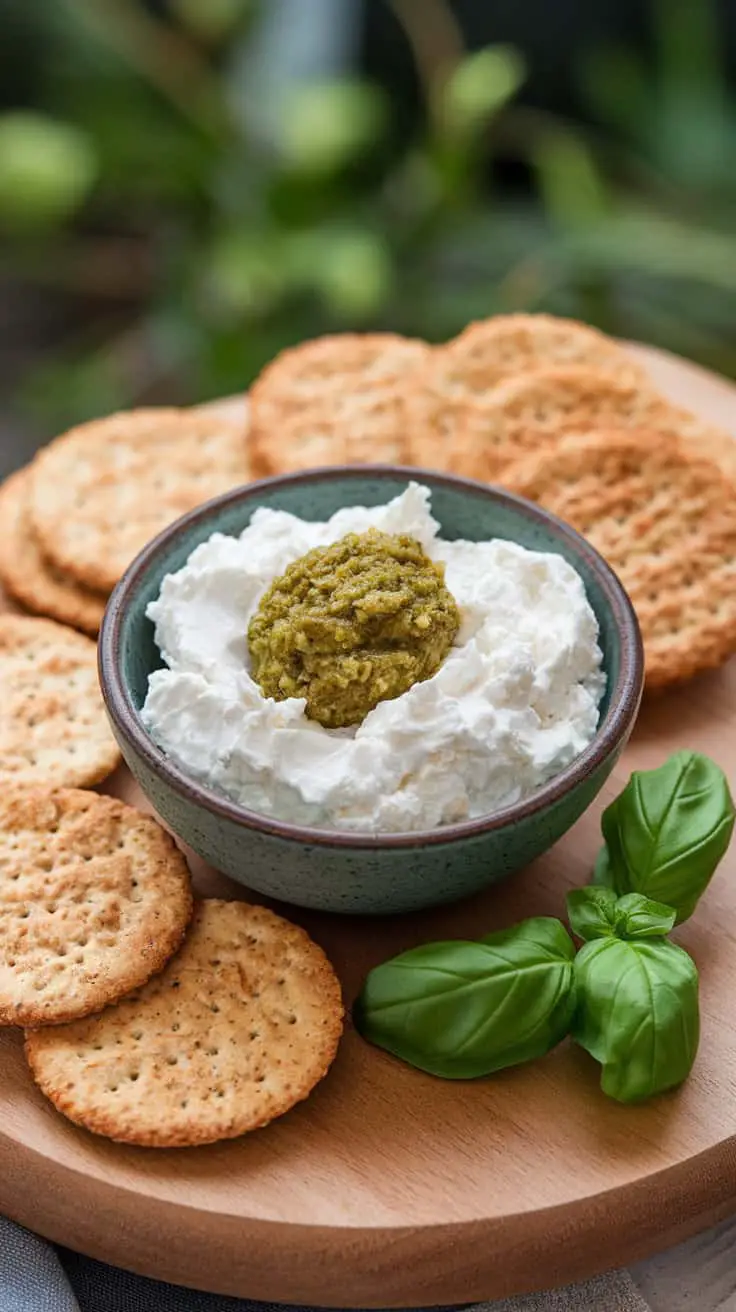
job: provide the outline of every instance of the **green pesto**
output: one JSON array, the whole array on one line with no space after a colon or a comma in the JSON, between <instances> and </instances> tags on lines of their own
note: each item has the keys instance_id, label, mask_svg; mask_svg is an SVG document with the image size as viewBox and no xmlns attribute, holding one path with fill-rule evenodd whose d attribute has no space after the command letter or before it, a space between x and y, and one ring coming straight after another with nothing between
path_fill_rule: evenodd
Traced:
<instances>
[{"instance_id":1,"label":"green pesto","mask_svg":"<svg viewBox=\"0 0 736 1312\"><path fill-rule=\"evenodd\" d=\"M280 701L290 697L306 698L308 716L330 729L359 724L379 702L399 697L413 685L434 675L450 649L461 622L456 602L444 583L444 567L429 560L418 541L407 535L390 535L372 529L362 534L350 534L332 545L314 549L290 565L264 595L247 631L253 674L265 695Z\"/></svg>"}]
</instances>

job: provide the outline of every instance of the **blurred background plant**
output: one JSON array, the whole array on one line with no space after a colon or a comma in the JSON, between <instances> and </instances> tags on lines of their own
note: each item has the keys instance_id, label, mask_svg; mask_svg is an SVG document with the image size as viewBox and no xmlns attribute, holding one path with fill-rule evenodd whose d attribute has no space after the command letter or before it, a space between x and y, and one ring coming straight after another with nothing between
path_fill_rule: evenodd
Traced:
<instances>
[{"instance_id":1,"label":"blurred background plant","mask_svg":"<svg viewBox=\"0 0 736 1312\"><path fill-rule=\"evenodd\" d=\"M389 328L442 341L472 319L498 311L543 309L584 318L615 334L655 342L736 376L736 104L725 63L730 14L714 0L646 0L630 30L613 21L614 6L593 5L599 19L570 39L580 5L546 5L543 0L466 4L434 0L58 0L1 0L0 82L4 105L0 118L0 372L12 421L44 436L110 408L149 401L193 401L242 389L277 349L302 338L331 330ZM565 69L561 96L545 84L552 66Z\"/></svg>"}]
</instances>

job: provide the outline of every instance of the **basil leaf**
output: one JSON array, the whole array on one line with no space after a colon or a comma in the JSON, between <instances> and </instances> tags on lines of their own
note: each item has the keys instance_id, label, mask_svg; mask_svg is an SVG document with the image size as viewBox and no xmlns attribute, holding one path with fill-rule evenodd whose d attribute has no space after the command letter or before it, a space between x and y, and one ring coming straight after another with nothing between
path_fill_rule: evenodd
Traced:
<instances>
[{"instance_id":1,"label":"basil leaf","mask_svg":"<svg viewBox=\"0 0 736 1312\"><path fill-rule=\"evenodd\" d=\"M667 935L675 924L675 910L636 893L617 898L614 891L605 887L588 886L570 891L566 900L569 923L574 934L585 941L612 936L627 939L647 938Z\"/></svg>"},{"instance_id":2,"label":"basil leaf","mask_svg":"<svg viewBox=\"0 0 736 1312\"><path fill-rule=\"evenodd\" d=\"M647 898L637 893L631 893L619 898L616 905L616 933L618 937L629 940L647 938L664 937L673 929L677 915L673 908Z\"/></svg>"},{"instance_id":3,"label":"basil leaf","mask_svg":"<svg viewBox=\"0 0 736 1312\"><path fill-rule=\"evenodd\" d=\"M678 924L690 916L730 843L736 813L725 775L719 767L707 757L691 751L680 751L655 770L634 772L623 791L602 815L602 827L616 891L621 894L635 891L675 909Z\"/></svg>"},{"instance_id":4,"label":"basil leaf","mask_svg":"<svg viewBox=\"0 0 736 1312\"><path fill-rule=\"evenodd\" d=\"M618 899L614 891L605 887L589 886L573 890L567 896L566 903L569 922L572 930L579 938L587 941L615 934Z\"/></svg>"},{"instance_id":5,"label":"basil leaf","mask_svg":"<svg viewBox=\"0 0 736 1312\"><path fill-rule=\"evenodd\" d=\"M694 962L684 950L668 941L626 941L609 936L586 944L578 953L575 964L577 1003L571 1031L574 1039L601 1064L601 1088L607 1095L623 1103L638 1102L680 1084L691 1071L699 1041L698 974Z\"/></svg>"},{"instance_id":6,"label":"basil leaf","mask_svg":"<svg viewBox=\"0 0 736 1312\"><path fill-rule=\"evenodd\" d=\"M557 1044L568 1032L574 1006L574 944L559 920L539 917L487 936L480 943L461 940L433 943L403 953L370 972L353 1011L353 1020L363 1037L422 1070L449 1079L476 1078L542 1055Z\"/></svg>"}]
</instances>

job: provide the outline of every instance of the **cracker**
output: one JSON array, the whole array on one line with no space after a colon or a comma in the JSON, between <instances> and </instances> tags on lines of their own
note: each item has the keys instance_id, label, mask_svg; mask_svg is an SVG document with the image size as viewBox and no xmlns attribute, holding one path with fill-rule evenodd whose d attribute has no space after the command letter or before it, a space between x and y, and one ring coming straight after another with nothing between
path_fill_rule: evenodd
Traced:
<instances>
[{"instance_id":1,"label":"cracker","mask_svg":"<svg viewBox=\"0 0 736 1312\"><path fill-rule=\"evenodd\" d=\"M53 791L14 789L0 801L0 1024L32 1026L55 1025L94 1013L150 979L179 947L193 909L189 873L184 857L156 821L113 798L70 788Z\"/></svg>"},{"instance_id":2,"label":"cracker","mask_svg":"<svg viewBox=\"0 0 736 1312\"><path fill-rule=\"evenodd\" d=\"M30 528L27 515L28 471L24 469L10 476L0 488L0 521L2 528L0 539L0 582L10 597L30 611L72 626L94 636L98 633L106 603L106 597L83 587L57 569L44 558Z\"/></svg>"},{"instance_id":3,"label":"cracker","mask_svg":"<svg viewBox=\"0 0 736 1312\"><path fill-rule=\"evenodd\" d=\"M611 564L629 593L638 616L645 648L647 688L652 689L674 685L701 671L718 666L736 651L736 501L731 485L716 465L693 454L684 444L649 432L606 431L572 436L514 466L505 480L513 490L545 506L581 532Z\"/></svg>"},{"instance_id":4,"label":"cracker","mask_svg":"<svg viewBox=\"0 0 736 1312\"><path fill-rule=\"evenodd\" d=\"M208 411L152 408L120 413L74 428L41 451L31 466L29 508L31 526L45 555L60 569L88 588L109 592L138 552L164 527L199 504L250 479L245 424Z\"/></svg>"},{"instance_id":5,"label":"cracker","mask_svg":"<svg viewBox=\"0 0 736 1312\"><path fill-rule=\"evenodd\" d=\"M346 392L332 394L283 416L273 429L254 429L254 465L260 475L310 469L322 466L373 463L403 463L406 454L403 400L398 390L378 390L372 395L350 389L349 383ZM264 434L277 432L276 444L268 437L264 442ZM260 443L255 435L260 431Z\"/></svg>"},{"instance_id":6,"label":"cracker","mask_svg":"<svg viewBox=\"0 0 736 1312\"><path fill-rule=\"evenodd\" d=\"M329 464L402 460L405 453L403 399L405 384L433 353L426 343L389 333L327 335L283 352L263 370L251 389L251 438L254 467L261 473L271 474Z\"/></svg>"},{"instance_id":7,"label":"cracker","mask_svg":"<svg viewBox=\"0 0 736 1312\"><path fill-rule=\"evenodd\" d=\"M153 1147L184 1147L232 1138L263 1126L307 1097L332 1064L342 1031L343 1011L339 982L323 951L300 929L266 909L241 902L199 901L190 931L181 950L162 973L134 995L99 1016L58 1029L27 1033L26 1053L34 1080L59 1111L82 1127L120 1142Z\"/></svg>"},{"instance_id":8,"label":"cracker","mask_svg":"<svg viewBox=\"0 0 736 1312\"><path fill-rule=\"evenodd\" d=\"M463 399L450 401L435 394L422 402L421 422L413 396L407 401L409 451L413 462L484 480L501 479L514 462L564 438L568 434L602 428L637 429L685 439L702 454L724 458L730 440L727 434L663 399L652 387L632 383L583 366L535 371L498 386L481 401Z\"/></svg>"},{"instance_id":9,"label":"cracker","mask_svg":"<svg viewBox=\"0 0 736 1312\"><path fill-rule=\"evenodd\" d=\"M50 620L7 614L0 616L0 784L90 787L106 778L119 765L120 753L110 730L98 682L96 646L92 640Z\"/></svg>"},{"instance_id":10,"label":"cracker","mask_svg":"<svg viewBox=\"0 0 736 1312\"><path fill-rule=\"evenodd\" d=\"M470 324L459 336L434 352L431 362L422 376L427 388L436 392L476 399L509 379L542 369L581 366L594 369L635 384L645 384L648 380L645 370L624 347L597 330L577 321L540 313L499 315Z\"/></svg>"}]
</instances>

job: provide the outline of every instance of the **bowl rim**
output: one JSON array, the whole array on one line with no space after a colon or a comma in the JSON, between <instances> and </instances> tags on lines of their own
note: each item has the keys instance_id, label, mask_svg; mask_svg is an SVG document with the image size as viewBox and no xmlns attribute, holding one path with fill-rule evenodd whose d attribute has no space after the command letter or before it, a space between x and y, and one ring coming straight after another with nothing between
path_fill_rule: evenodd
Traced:
<instances>
[{"instance_id":1,"label":"bowl rim","mask_svg":"<svg viewBox=\"0 0 736 1312\"><path fill-rule=\"evenodd\" d=\"M644 654L640 630L632 603L618 576L588 541L552 513L502 487L423 468L389 464L327 466L261 479L238 487L212 499L172 523L149 542L129 566L111 594L101 625L98 647L99 676L106 707L115 730L176 794L239 826L307 846L371 850L421 847L448 844L498 830L540 813L574 789L627 740L640 706L644 680ZM347 479L404 479L433 487L444 487L509 505L572 549L594 573L612 613L620 640L620 668L605 717L588 746L564 769L524 799L482 816L427 830L376 834L313 827L286 821L248 809L192 778L164 754L145 728L121 672L121 634L127 607L142 579L175 539L228 507L258 496L261 491Z\"/></svg>"}]
</instances>

